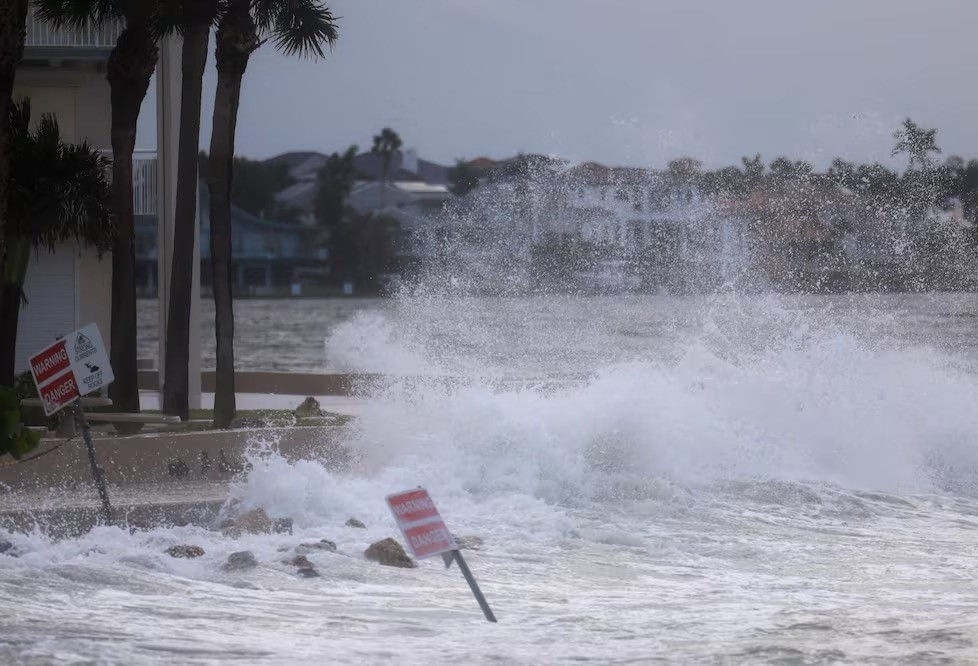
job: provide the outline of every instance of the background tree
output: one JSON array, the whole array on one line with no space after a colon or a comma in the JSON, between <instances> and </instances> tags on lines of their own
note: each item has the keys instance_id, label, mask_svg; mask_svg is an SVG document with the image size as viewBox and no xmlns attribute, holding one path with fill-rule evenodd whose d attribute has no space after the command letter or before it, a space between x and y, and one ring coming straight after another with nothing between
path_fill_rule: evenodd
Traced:
<instances>
[{"instance_id":1,"label":"background tree","mask_svg":"<svg viewBox=\"0 0 978 666\"><path fill-rule=\"evenodd\" d=\"M358 150L357 145L352 145L343 153L332 153L317 175L315 207L315 212L317 223L325 228L333 228L340 222L344 215L346 208L346 203L356 179L357 173L355 163Z\"/></svg>"},{"instance_id":2,"label":"background tree","mask_svg":"<svg viewBox=\"0 0 978 666\"><path fill-rule=\"evenodd\" d=\"M466 160L459 158L456 163L450 174L451 182L450 190L453 195L460 197L465 195L479 186L479 180L477 172L468 164Z\"/></svg>"},{"instance_id":3,"label":"background tree","mask_svg":"<svg viewBox=\"0 0 978 666\"><path fill-rule=\"evenodd\" d=\"M138 387L136 290L135 281L135 222L133 206L133 157L139 113L158 59L160 38L172 28L167 19L172 18L173 11L161 12L158 0L34 0L38 17L58 28L78 29L93 26L124 25L109 58L106 74L110 89L113 207L118 220L118 231L112 251L112 272L111 359L115 380L108 390L116 409L125 412L138 412L140 408Z\"/></svg>"},{"instance_id":4,"label":"background tree","mask_svg":"<svg viewBox=\"0 0 978 666\"><path fill-rule=\"evenodd\" d=\"M292 221L290 211L282 207L276 200L276 195L294 183L289 173L288 165L281 163L272 163L235 156L233 163L234 178L232 184L231 201L233 205L258 217L264 218L269 217L283 221ZM207 153L203 151L198 156L200 178L207 182L209 159Z\"/></svg>"},{"instance_id":5,"label":"background tree","mask_svg":"<svg viewBox=\"0 0 978 666\"><path fill-rule=\"evenodd\" d=\"M173 246L169 284L163 394L163 411L187 420L189 416L189 371L191 303L195 273L192 269L197 241L198 187L198 157L200 134L202 86L210 31L215 22L218 9L217 0L168 0L168 6L173 12L173 20L183 34L180 124L178 144L176 198L174 212Z\"/></svg>"},{"instance_id":6,"label":"background tree","mask_svg":"<svg viewBox=\"0 0 978 666\"><path fill-rule=\"evenodd\" d=\"M919 126L908 117L894 134L895 144L891 154L895 156L905 154L908 158L908 167L903 176L900 189L910 222L915 223L923 222L939 197L939 188L936 179L937 175L931 155L941 153L940 149L936 144L937 129L926 129Z\"/></svg>"},{"instance_id":7,"label":"background tree","mask_svg":"<svg viewBox=\"0 0 978 666\"><path fill-rule=\"evenodd\" d=\"M856 165L853 163L840 158L835 158L832 162L827 174L830 180L841 187L851 190L855 190L858 186L858 181L856 175Z\"/></svg>"},{"instance_id":8,"label":"background tree","mask_svg":"<svg viewBox=\"0 0 978 666\"><path fill-rule=\"evenodd\" d=\"M903 154L908 155L908 166L909 170L930 168L933 164L931 153L938 154L942 151L936 144L937 129L926 129L919 126L909 118L903 121L902 128L893 133L896 144L892 150L893 157Z\"/></svg>"},{"instance_id":9,"label":"background tree","mask_svg":"<svg viewBox=\"0 0 978 666\"><path fill-rule=\"evenodd\" d=\"M242 82L251 54L261 46L267 35L278 49L289 55L325 57L325 48L332 45L337 37L336 25L329 9L320 0L227 0L217 31L216 59L217 79L208 171L208 181L210 197L211 246L217 351L216 386L214 421L216 427L229 428L235 413L233 335L234 325L232 291L231 235L231 198L235 133Z\"/></svg>"},{"instance_id":10,"label":"background tree","mask_svg":"<svg viewBox=\"0 0 978 666\"><path fill-rule=\"evenodd\" d=\"M43 248L53 252L58 244L71 239L96 248L99 254L111 248L116 234L115 220L110 208L111 190L107 180L108 164L98 151L85 143L75 145L63 143L57 122L51 115L43 115L35 132L30 131L30 103L26 100L21 104L14 104L8 114L11 139L11 175L7 182L6 241L8 250L2 268L2 289L0 293L0 386L14 386L16 338L24 284L32 251Z\"/></svg>"},{"instance_id":11,"label":"background tree","mask_svg":"<svg viewBox=\"0 0 978 666\"><path fill-rule=\"evenodd\" d=\"M777 158L771 162L770 167L769 178L777 184L783 185L794 182L806 181L810 179L814 173L814 167L809 163L801 160L793 161L783 156Z\"/></svg>"},{"instance_id":12,"label":"background tree","mask_svg":"<svg viewBox=\"0 0 978 666\"><path fill-rule=\"evenodd\" d=\"M339 283L354 280L353 269L357 259L354 255L356 250L355 235L351 225L351 212L347 207L347 200L352 190L357 174L355 163L358 147L352 144L344 153L333 153L317 175L315 210L317 223L328 232L327 246L329 253L331 278Z\"/></svg>"},{"instance_id":13,"label":"background tree","mask_svg":"<svg viewBox=\"0 0 978 666\"><path fill-rule=\"evenodd\" d=\"M381 160L381 175L379 191L379 210L383 210L385 206L385 193L394 156L400 149L403 143L400 137L393 129L384 127L381 132L373 137L372 153L379 156Z\"/></svg>"},{"instance_id":14,"label":"background tree","mask_svg":"<svg viewBox=\"0 0 978 666\"><path fill-rule=\"evenodd\" d=\"M761 154L759 153L749 158L745 156L741 158L744 173L745 183L748 192L755 191L761 184L765 174L765 166Z\"/></svg>"}]
</instances>

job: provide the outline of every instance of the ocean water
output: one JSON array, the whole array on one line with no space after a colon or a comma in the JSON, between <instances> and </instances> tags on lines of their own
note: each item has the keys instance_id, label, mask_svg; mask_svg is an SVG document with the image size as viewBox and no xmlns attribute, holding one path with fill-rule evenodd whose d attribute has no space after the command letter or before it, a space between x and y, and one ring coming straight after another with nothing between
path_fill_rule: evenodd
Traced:
<instances>
[{"instance_id":1,"label":"ocean water","mask_svg":"<svg viewBox=\"0 0 978 666\"><path fill-rule=\"evenodd\" d=\"M360 370L411 374L449 370L469 374L501 373L562 375L589 372L620 361L655 360L685 352L687 341L702 338L712 328L719 336L737 334L755 315L774 327L766 332L759 327L750 333L760 341L802 333L808 327L834 325L875 345L932 347L969 361L978 357L978 302L974 293L888 294L814 295L741 297L731 294L686 297L642 295L592 297L336 299L240 299L236 301L235 366L242 370L302 372L338 372ZM158 302L148 299L138 304L139 357L158 361ZM202 368L214 369L214 302L204 298L201 318ZM324 355L323 339L331 341ZM731 344L748 342L743 336Z\"/></svg>"},{"instance_id":2,"label":"ocean water","mask_svg":"<svg viewBox=\"0 0 978 666\"><path fill-rule=\"evenodd\" d=\"M366 387L373 395L351 438L357 461L346 471L330 471L314 462L286 463L269 444L254 446L252 472L229 490L228 501L294 519L295 535L245 536L236 542L197 527L136 531L103 527L80 539L53 541L40 534L6 535L20 555L0 558L1 664L183 664L702 663L707 664L978 663L978 378L975 361L973 295L789 298L724 295L710 299L631 298L373 303L321 327L316 345L322 367L410 376ZM383 496L419 485L427 486L455 534L480 537L485 545L465 554L500 622L487 624L459 573L432 559L411 570L381 568L361 555L368 543L397 533ZM324 537L337 542L338 552L309 555L322 576L301 580L279 550ZM228 573L221 568L229 553L247 549L260 561L255 570ZM197 560L173 560L162 551L178 542L201 545L207 553ZM526 376L528 383L503 389L485 380L500 375ZM533 377L574 375L567 385L533 384ZM452 385L416 379L448 373L464 379ZM367 523L367 531L343 526L352 515Z\"/></svg>"}]
</instances>

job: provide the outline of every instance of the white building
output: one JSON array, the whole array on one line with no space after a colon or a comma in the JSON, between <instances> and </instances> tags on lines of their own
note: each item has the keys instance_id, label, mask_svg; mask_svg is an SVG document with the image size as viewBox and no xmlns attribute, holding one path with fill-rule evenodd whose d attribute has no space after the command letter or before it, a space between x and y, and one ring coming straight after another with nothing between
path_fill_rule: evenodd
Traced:
<instances>
[{"instance_id":1,"label":"white building","mask_svg":"<svg viewBox=\"0 0 978 666\"><path fill-rule=\"evenodd\" d=\"M35 19L32 9L28 13L25 55L17 70L14 99L31 98L32 122L37 122L43 113L55 115L65 142L85 141L111 155L111 106L105 65L122 27L90 28L74 31L58 31ZM111 346L111 257L106 255L99 261L93 251L73 243L61 245L54 253L39 250L29 267L25 284L26 304L20 313L16 355L18 372L28 369L27 358L58 336L91 322L97 323L106 344ZM172 38L163 43L157 71L157 109L158 153L138 152L134 166L134 205L137 214L156 214L160 223L160 284L166 285L169 267L176 179L176 150L178 134L180 66L178 39ZM195 297L191 329L191 403L199 403L199 297ZM159 336L162 355L166 318L165 308L160 307ZM167 289L160 289L161 303L166 303ZM161 355L157 366L163 367Z\"/></svg>"}]
</instances>

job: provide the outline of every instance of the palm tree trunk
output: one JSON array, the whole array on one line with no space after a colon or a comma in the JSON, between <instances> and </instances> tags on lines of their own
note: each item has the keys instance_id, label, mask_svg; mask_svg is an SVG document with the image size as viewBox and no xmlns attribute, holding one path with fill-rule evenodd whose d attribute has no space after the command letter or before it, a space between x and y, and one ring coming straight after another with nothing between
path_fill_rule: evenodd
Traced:
<instances>
[{"instance_id":1,"label":"palm tree trunk","mask_svg":"<svg viewBox=\"0 0 978 666\"><path fill-rule=\"evenodd\" d=\"M7 249L0 287L0 386L14 386L15 373L17 333L25 278L30 257L31 245L27 239L16 237L7 237Z\"/></svg>"},{"instance_id":2,"label":"palm tree trunk","mask_svg":"<svg viewBox=\"0 0 978 666\"><path fill-rule=\"evenodd\" d=\"M111 141L113 153L112 187L114 208L118 218L118 234L112 252L112 300L110 361L116 379L109 389L115 408L125 412L138 412L140 408L138 387L135 271L133 187L133 161L138 115L158 58L158 47L148 27L129 23L121 34L109 60L107 78L110 86L111 110Z\"/></svg>"},{"instance_id":3,"label":"palm tree trunk","mask_svg":"<svg viewBox=\"0 0 978 666\"><path fill-rule=\"evenodd\" d=\"M28 0L7 0L0 4L0 265L3 261L6 221L7 199L7 185L10 173L10 129L8 121L12 97L16 68L23 55L26 32L26 19ZM19 294L15 304L19 311L20 303ZM1 302L6 302L6 298L0 295ZM1 380L0 385L10 385ZM16 336L16 326L13 334Z\"/></svg>"},{"instance_id":4,"label":"palm tree trunk","mask_svg":"<svg viewBox=\"0 0 978 666\"><path fill-rule=\"evenodd\" d=\"M233 344L234 328L232 293L231 192L236 124L242 81L251 53L260 46L255 24L250 14L250 0L230 0L217 32L216 59L218 74L208 168L208 182L210 197L210 237L215 307L216 353L216 389L214 409L214 426L220 428L229 428L236 412Z\"/></svg>"},{"instance_id":5,"label":"palm tree trunk","mask_svg":"<svg viewBox=\"0 0 978 666\"><path fill-rule=\"evenodd\" d=\"M166 338L163 409L166 413L179 416L186 421L189 417L189 347L191 300L193 291L193 269L194 247L196 243L198 160L201 114L202 79L207 58L210 24L209 20L189 26L184 35L182 50L182 77L181 108L174 238Z\"/></svg>"}]
</instances>

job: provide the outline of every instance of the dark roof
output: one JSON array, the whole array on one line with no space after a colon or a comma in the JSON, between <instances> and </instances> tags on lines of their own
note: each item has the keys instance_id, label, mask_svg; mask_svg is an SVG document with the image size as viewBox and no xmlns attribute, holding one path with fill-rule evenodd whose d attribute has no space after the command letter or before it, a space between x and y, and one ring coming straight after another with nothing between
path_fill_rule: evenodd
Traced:
<instances>
[{"instance_id":1,"label":"dark roof","mask_svg":"<svg viewBox=\"0 0 978 666\"><path fill-rule=\"evenodd\" d=\"M393 155L389 179L393 181L420 181L431 184L448 185L450 168L420 158L417 161L417 171L409 171L403 168L403 153L399 151ZM355 166L360 177L365 180L380 180L382 173L382 158L378 155L368 152L359 154L355 159Z\"/></svg>"},{"instance_id":2,"label":"dark roof","mask_svg":"<svg viewBox=\"0 0 978 666\"><path fill-rule=\"evenodd\" d=\"M319 155L325 157L325 155L316 151L295 151L288 152L275 156L264 161L266 164L271 165L285 164L290 169L299 165L311 157Z\"/></svg>"},{"instance_id":3,"label":"dark roof","mask_svg":"<svg viewBox=\"0 0 978 666\"><path fill-rule=\"evenodd\" d=\"M261 218L232 204L232 225L237 228L248 227L259 227L267 229L275 229L283 232L302 233L315 233L322 230L316 228L300 224L277 221ZM200 182L200 191L201 218L209 225L209 191L206 183Z\"/></svg>"}]
</instances>

